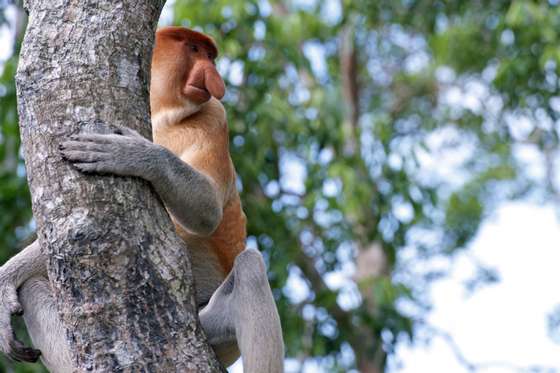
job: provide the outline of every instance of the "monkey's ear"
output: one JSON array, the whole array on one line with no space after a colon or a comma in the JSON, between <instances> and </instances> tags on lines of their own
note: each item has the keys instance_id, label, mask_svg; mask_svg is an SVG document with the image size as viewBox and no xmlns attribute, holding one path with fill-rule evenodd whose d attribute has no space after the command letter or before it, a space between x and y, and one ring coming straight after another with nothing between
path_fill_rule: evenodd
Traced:
<instances>
[{"instance_id":1,"label":"monkey's ear","mask_svg":"<svg viewBox=\"0 0 560 373\"><path fill-rule=\"evenodd\" d=\"M223 80L214 66L213 65L206 68L204 76L206 88L210 94L214 97L219 100L225 95L225 84Z\"/></svg>"}]
</instances>

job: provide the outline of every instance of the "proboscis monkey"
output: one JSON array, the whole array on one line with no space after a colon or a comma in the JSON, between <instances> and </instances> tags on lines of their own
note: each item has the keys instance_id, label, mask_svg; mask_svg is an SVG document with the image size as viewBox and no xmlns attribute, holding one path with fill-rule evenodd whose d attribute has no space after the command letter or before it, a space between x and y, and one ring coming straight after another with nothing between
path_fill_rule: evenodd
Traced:
<instances>
[{"instance_id":1,"label":"proboscis monkey","mask_svg":"<svg viewBox=\"0 0 560 373\"><path fill-rule=\"evenodd\" d=\"M214 42L204 34L180 27L165 27L157 32L153 55L150 95L154 144L131 129L119 127L110 134L80 133L60 144L61 155L82 172L141 177L150 182L163 201L175 224L178 234L186 241L189 248L195 282L197 303L202 309L198 315L209 340L223 365L230 365L242 354L244 371L250 373L283 372L283 342L280 323L261 254L254 250L245 250L246 222L235 183L236 175L229 152L228 133L225 111L220 101L225 92L225 85L214 64L218 52ZM46 259L38 243L34 242L0 268L0 350L17 360L36 361L40 352L45 365L53 372L64 373L73 371L64 330L60 322L47 276ZM14 338L9 316L22 313L35 349L26 347Z\"/></svg>"}]
</instances>

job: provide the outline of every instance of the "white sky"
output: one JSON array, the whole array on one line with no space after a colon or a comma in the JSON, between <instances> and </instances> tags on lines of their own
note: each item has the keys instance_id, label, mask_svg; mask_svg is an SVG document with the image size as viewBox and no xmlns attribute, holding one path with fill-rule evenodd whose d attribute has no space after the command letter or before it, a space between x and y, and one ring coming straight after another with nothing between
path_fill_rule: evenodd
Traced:
<instances>
[{"instance_id":1,"label":"white sky","mask_svg":"<svg viewBox=\"0 0 560 373\"><path fill-rule=\"evenodd\" d=\"M471 246L471 253L483 262L498 269L501 279L498 284L477 290L472 296L465 298L462 284L468 265L466 261L460 259L451 277L434 284L432 289L434 308L429 318L431 323L447 331L452 335L467 359L475 364L501 361L524 367L537 364L560 369L560 345L554 344L547 334L546 317L560 300L556 290L560 280L560 224L552 207L538 207L530 204L508 203L500 208L492 219L485 222ZM393 361L393 372L409 373L424 372L468 372L457 361L448 344L441 339L435 339L430 346L412 346L401 345L397 350L396 358L402 362L402 369L397 368ZM494 367L481 371L496 373L513 371Z\"/></svg>"},{"instance_id":2,"label":"white sky","mask_svg":"<svg viewBox=\"0 0 560 373\"><path fill-rule=\"evenodd\" d=\"M14 29L5 25L2 27L0 27L0 62L5 60L12 55L12 43L9 41L13 39ZM14 12L14 8L10 6L6 10L6 16L9 22L13 22L14 17L15 13Z\"/></svg>"}]
</instances>

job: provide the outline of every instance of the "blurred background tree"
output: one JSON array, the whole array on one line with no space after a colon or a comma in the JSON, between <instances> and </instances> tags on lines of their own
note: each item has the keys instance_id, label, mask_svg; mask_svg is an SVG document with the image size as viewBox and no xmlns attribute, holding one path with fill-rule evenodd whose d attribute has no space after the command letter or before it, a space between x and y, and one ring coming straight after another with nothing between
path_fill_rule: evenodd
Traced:
<instances>
[{"instance_id":1,"label":"blurred background tree","mask_svg":"<svg viewBox=\"0 0 560 373\"><path fill-rule=\"evenodd\" d=\"M197 28L215 37L221 51L218 67L226 79L228 91L224 100L229 118L231 146L249 226L248 246L262 250L269 264L271 282L283 322L289 371L302 371L310 361L324 372L385 372L387 360L399 342L413 341L420 331L436 332L424 319L430 308L429 284L446 275L457 252L466 250L484 218L502 201L521 198L537 202L560 201L557 168L560 102L558 94L560 11L557 0L472 1L400 0L396 1L304 0L178 0L168 3L163 22ZM13 76L16 68L19 32L3 33L2 43L11 43L0 79L0 204L0 261L7 260L32 228L30 206L19 145ZM469 292L499 279L495 269L478 265L475 276L465 284ZM546 172L534 173L522 155L528 151L537 154L536 161ZM0 17L6 30L14 30L20 17ZM1 15L15 13L13 3L0 0ZM23 372L31 365L8 368ZM549 323L555 326L557 317L551 315Z\"/></svg>"}]
</instances>

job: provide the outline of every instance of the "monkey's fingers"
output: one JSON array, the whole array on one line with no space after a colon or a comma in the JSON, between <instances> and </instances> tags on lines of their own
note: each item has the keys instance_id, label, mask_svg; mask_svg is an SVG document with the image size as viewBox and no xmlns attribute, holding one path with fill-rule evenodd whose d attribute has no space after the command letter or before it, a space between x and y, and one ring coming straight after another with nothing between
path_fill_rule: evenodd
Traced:
<instances>
[{"instance_id":1,"label":"monkey's fingers","mask_svg":"<svg viewBox=\"0 0 560 373\"><path fill-rule=\"evenodd\" d=\"M14 337L10 344L10 351L8 355L12 359L16 361L29 362L33 363L37 361L41 355L41 352L38 350L33 348L27 347L14 336Z\"/></svg>"},{"instance_id":2,"label":"monkey's fingers","mask_svg":"<svg viewBox=\"0 0 560 373\"><path fill-rule=\"evenodd\" d=\"M105 151L107 148L107 144L101 144L90 142L76 141L72 140L68 140L60 143L59 148L62 152L63 150L70 151Z\"/></svg>"},{"instance_id":3,"label":"monkey's fingers","mask_svg":"<svg viewBox=\"0 0 560 373\"><path fill-rule=\"evenodd\" d=\"M121 176L131 176L131 173L121 167L118 163L109 161L100 161L96 162L77 162L72 165L78 170L86 174L90 173L103 174L111 174Z\"/></svg>"},{"instance_id":4,"label":"monkey's fingers","mask_svg":"<svg viewBox=\"0 0 560 373\"><path fill-rule=\"evenodd\" d=\"M71 150L61 149L61 154L62 158L67 160L71 162L75 162L86 163L97 162L107 160L111 158L111 154L101 152L89 151Z\"/></svg>"},{"instance_id":5,"label":"monkey's fingers","mask_svg":"<svg viewBox=\"0 0 560 373\"><path fill-rule=\"evenodd\" d=\"M77 162L72 165L78 170L84 173L103 173L103 167L101 167L100 162Z\"/></svg>"},{"instance_id":6,"label":"monkey's fingers","mask_svg":"<svg viewBox=\"0 0 560 373\"><path fill-rule=\"evenodd\" d=\"M115 142L122 138L122 136L114 134L101 134L83 133L79 134L70 136L70 140L72 141L87 142L91 142L101 144L110 144Z\"/></svg>"}]
</instances>

